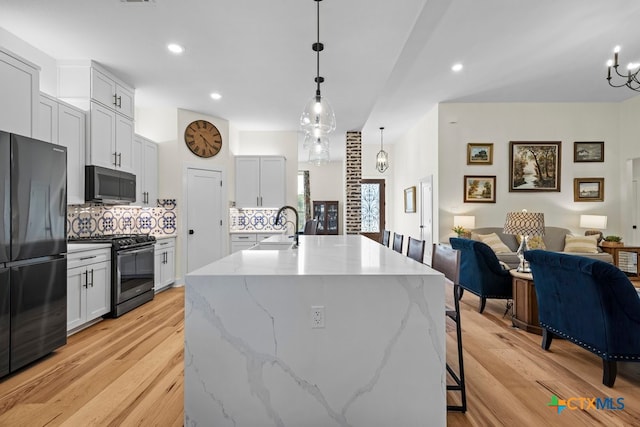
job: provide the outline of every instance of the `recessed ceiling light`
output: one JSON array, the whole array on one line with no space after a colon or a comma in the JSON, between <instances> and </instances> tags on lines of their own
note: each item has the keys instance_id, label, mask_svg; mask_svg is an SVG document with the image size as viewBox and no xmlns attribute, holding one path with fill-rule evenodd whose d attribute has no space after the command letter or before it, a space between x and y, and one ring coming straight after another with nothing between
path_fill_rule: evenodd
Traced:
<instances>
[{"instance_id":1,"label":"recessed ceiling light","mask_svg":"<svg viewBox=\"0 0 640 427\"><path fill-rule=\"evenodd\" d=\"M220 93L214 92L210 94L210 97L215 100L218 100L222 98L222 95Z\"/></svg>"},{"instance_id":2,"label":"recessed ceiling light","mask_svg":"<svg viewBox=\"0 0 640 427\"><path fill-rule=\"evenodd\" d=\"M456 63L451 67L452 71L456 72L460 72L463 68L463 65L460 63Z\"/></svg>"},{"instance_id":3,"label":"recessed ceiling light","mask_svg":"<svg viewBox=\"0 0 640 427\"><path fill-rule=\"evenodd\" d=\"M167 45L167 49L171 52L175 54L180 54L184 52L184 48L180 45L173 43Z\"/></svg>"}]
</instances>

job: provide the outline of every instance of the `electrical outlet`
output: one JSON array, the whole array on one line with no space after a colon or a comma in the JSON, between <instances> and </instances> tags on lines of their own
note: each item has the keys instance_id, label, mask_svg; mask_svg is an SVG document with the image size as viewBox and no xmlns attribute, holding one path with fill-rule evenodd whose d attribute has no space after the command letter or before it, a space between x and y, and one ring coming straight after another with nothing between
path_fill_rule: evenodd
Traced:
<instances>
[{"instance_id":1,"label":"electrical outlet","mask_svg":"<svg viewBox=\"0 0 640 427\"><path fill-rule=\"evenodd\" d=\"M325 306L311 306L311 328L325 328Z\"/></svg>"}]
</instances>

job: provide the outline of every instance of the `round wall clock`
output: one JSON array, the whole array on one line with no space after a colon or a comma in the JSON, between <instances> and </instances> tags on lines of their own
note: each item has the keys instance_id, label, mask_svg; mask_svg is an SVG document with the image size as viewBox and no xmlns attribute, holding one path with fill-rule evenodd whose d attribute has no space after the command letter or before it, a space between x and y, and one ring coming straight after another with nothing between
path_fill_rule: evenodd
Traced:
<instances>
[{"instance_id":1,"label":"round wall clock","mask_svg":"<svg viewBox=\"0 0 640 427\"><path fill-rule=\"evenodd\" d=\"M184 137L187 147L196 155L200 157L207 158L215 156L222 149L222 137L218 129L211 123L205 120L195 120L189 124L185 130Z\"/></svg>"}]
</instances>

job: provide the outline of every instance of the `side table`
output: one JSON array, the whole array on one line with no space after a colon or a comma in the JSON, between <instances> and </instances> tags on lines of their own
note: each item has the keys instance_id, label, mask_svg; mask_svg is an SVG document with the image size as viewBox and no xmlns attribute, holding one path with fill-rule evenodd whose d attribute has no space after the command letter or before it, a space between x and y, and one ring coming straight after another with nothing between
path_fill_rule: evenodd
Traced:
<instances>
[{"instance_id":1,"label":"side table","mask_svg":"<svg viewBox=\"0 0 640 427\"><path fill-rule=\"evenodd\" d=\"M631 281L640 281L640 272L638 267L638 263L640 255L640 247L636 246L620 246L610 247L602 246L601 249L606 252L612 255L614 261L614 265L624 272Z\"/></svg>"},{"instance_id":2,"label":"side table","mask_svg":"<svg viewBox=\"0 0 640 427\"><path fill-rule=\"evenodd\" d=\"M515 269L511 269L510 273L512 277L513 307L512 325L531 333L542 335L542 330L539 325L537 299L532 274L519 272Z\"/></svg>"}]
</instances>

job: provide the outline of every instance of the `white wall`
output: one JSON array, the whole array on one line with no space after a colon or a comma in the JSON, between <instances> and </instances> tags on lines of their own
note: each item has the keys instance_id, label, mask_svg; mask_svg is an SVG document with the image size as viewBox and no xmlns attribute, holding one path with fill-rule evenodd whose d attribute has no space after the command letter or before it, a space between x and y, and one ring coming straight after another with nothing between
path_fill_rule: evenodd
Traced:
<instances>
[{"instance_id":1,"label":"white wall","mask_svg":"<svg viewBox=\"0 0 640 427\"><path fill-rule=\"evenodd\" d=\"M416 204L420 207L419 192L419 181L429 175L433 175L433 199L434 207L433 218L434 224L433 237L434 241L438 241L438 192L439 170L443 170L438 163L438 121L439 113L437 106L427 113L417 124L398 140L394 141L393 150L393 157L390 157L390 170L394 176L390 190L391 196L387 201L387 210L391 213L388 218L389 230L405 235L405 247L409 236L416 238L420 238L420 226L419 208L416 213L404 213L404 190L409 187L416 186ZM449 168L449 163L442 167Z\"/></svg>"},{"instance_id":2,"label":"white wall","mask_svg":"<svg viewBox=\"0 0 640 427\"><path fill-rule=\"evenodd\" d=\"M640 227L640 205L638 201L640 197L640 177L640 169L638 165L640 161L640 146L639 142L640 128L640 95L622 103L620 107L620 155L619 168L621 176L621 192L623 203L621 214L623 226L620 233L626 245L640 245L640 228L632 229L634 225ZM636 192L631 184L635 177Z\"/></svg>"},{"instance_id":3,"label":"white wall","mask_svg":"<svg viewBox=\"0 0 640 427\"><path fill-rule=\"evenodd\" d=\"M307 162L302 162L298 163L298 170L308 170L310 183L310 196L311 202L316 201L328 201L337 200L339 203L339 210L340 214L339 223L339 234L344 234L345 182L344 162L332 162L319 166L314 165Z\"/></svg>"},{"instance_id":4,"label":"white wall","mask_svg":"<svg viewBox=\"0 0 640 427\"><path fill-rule=\"evenodd\" d=\"M523 104L511 103L455 104L440 104L439 135L440 182L439 189L440 236L447 237L453 225L453 214L467 214L476 216L476 227L502 226L507 212L526 209L545 213L545 225L565 227L580 235L585 231L578 227L580 214L608 215L608 228L604 234L621 234L621 192L620 131L619 120L620 104L604 103L586 103ZM561 192L509 192L509 141L561 141ZM496 175L496 203L463 203L463 175ZM580 177L605 177L604 202L574 202L573 179ZM605 141L605 163L573 163L574 141ZM467 145L471 142L494 143L493 166L466 165Z\"/></svg>"}]
</instances>

